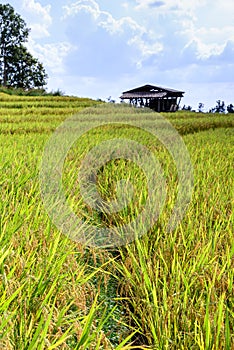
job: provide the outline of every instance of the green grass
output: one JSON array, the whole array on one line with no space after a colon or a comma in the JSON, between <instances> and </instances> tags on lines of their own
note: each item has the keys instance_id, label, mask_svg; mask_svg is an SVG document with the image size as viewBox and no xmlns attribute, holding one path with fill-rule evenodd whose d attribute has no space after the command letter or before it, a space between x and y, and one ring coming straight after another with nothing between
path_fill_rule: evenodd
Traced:
<instances>
[{"instance_id":1,"label":"green grass","mask_svg":"<svg viewBox=\"0 0 234 350\"><path fill-rule=\"evenodd\" d=\"M158 159L163 169L167 185L166 203L158 220L151 228L147 234L124 246L107 250L87 247L70 240L58 230L50 220L41 199L39 184L39 172L44 147L51 134L62 121L78 111L87 125L105 114L110 122L123 121L129 116L153 125L157 122L157 115L151 111L136 109L123 105L106 105L97 107L97 101L65 97L17 96L0 95L0 142L2 151L0 155L0 206L1 210L0 231L0 349L141 349L173 349L226 350L234 348L234 298L233 293L234 257L233 221L234 139L233 118L228 115L216 115L182 112L164 115L180 133L189 152L194 171L194 192L186 214L175 230L167 233L166 226L176 200L177 188L177 171L171 156L162 144L146 131L120 124L111 124L90 130L71 148L64 163L63 184L68 202L75 213L97 226L118 227L134 218L144 206L148 195L146 177L142 169L131 161L120 159L111 161L98 172L97 184L99 193L107 201L118 199L117 182L126 177L133 185L133 197L127 205L115 214L102 214L87 205L81 196L77 175L83 157L97 144L114 138L131 139L146 146Z\"/></svg>"}]
</instances>

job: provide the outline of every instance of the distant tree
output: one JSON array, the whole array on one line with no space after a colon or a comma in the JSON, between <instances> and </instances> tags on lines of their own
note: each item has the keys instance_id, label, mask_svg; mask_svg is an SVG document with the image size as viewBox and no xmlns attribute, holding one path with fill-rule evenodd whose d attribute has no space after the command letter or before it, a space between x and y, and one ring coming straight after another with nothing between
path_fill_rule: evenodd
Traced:
<instances>
[{"instance_id":1,"label":"distant tree","mask_svg":"<svg viewBox=\"0 0 234 350\"><path fill-rule=\"evenodd\" d=\"M51 92L50 94L54 96L65 96L65 92L58 88L57 90Z\"/></svg>"},{"instance_id":2,"label":"distant tree","mask_svg":"<svg viewBox=\"0 0 234 350\"><path fill-rule=\"evenodd\" d=\"M110 95L107 99L109 103L115 103L115 99L114 101Z\"/></svg>"},{"instance_id":3,"label":"distant tree","mask_svg":"<svg viewBox=\"0 0 234 350\"><path fill-rule=\"evenodd\" d=\"M225 104L223 100L221 103L221 100L217 100L216 103L217 103L215 107L209 110L211 111L208 112L215 113L225 113Z\"/></svg>"},{"instance_id":4,"label":"distant tree","mask_svg":"<svg viewBox=\"0 0 234 350\"><path fill-rule=\"evenodd\" d=\"M189 106L184 105L182 108L182 110L191 111L192 111L192 106L188 105Z\"/></svg>"},{"instance_id":5,"label":"distant tree","mask_svg":"<svg viewBox=\"0 0 234 350\"><path fill-rule=\"evenodd\" d=\"M230 113L234 113L234 106L231 104L227 106L227 112Z\"/></svg>"},{"instance_id":6,"label":"distant tree","mask_svg":"<svg viewBox=\"0 0 234 350\"><path fill-rule=\"evenodd\" d=\"M202 113L203 112L204 104L203 103L199 103L198 106L198 112Z\"/></svg>"},{"instance_id":7,"label":"distant tree","mask_svg":"<svg viewBox=\"0 0 234 350\"><path fill-rule=\"evenodd\" d=\"M23 44L27 42L30 29L27 28L25 22L19 14L15 13L14 9L10 4L4 5L0 4L0 85L7 87L21 88L25 89L36 88L43 88L46 84L47 75L43 66L38 60L31 55Z\"/></svg>"}]
</instances>

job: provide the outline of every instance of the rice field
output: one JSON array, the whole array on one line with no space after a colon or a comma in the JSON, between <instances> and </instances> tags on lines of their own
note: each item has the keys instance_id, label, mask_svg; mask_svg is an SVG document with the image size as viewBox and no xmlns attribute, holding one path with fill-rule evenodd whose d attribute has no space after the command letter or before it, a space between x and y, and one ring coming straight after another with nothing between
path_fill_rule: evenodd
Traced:
<instances>
[{"instance_id":1,"label":"rice field","mask_svg":"<svg viewBox=\"0 0 234 350\"><path fill-rule=\"evenodd\" d=\"M9 96L2 93L0 97L0 137L1 151L0 204L1 208L0 231L0 349L28 350L47 349L161 349L227 350L234 349L234 290L233 286L234 266L233 206L234 178L233 162L234 156L234 120L232 115L205 114L182 111L162 115L178 133L187 149L193 171L193 189L183 217L172 231L167 226L178 196L179 172L172 155L161 141L145 129L145 125L160 129L162 121L156 113L146 109L136 109L123 104L105 104L87 99L71 97L55 97ZM126 160L117 149L129 139L135 145L141 144L160 164L160 171L155 175L162 176L164 201L158 217L144 233L147 217L141 221L135 233L135 239L120 245L91 244L86 240L70 239L66 231L58 228L47 209L41 193L40 175L45 149L55 130L77 113L79 123L77 128L85 127L88 131L72 144L64 160L62 178L64 194L72 212L97 230L104 227L114 232L130 223L142 213L148 199L156 205L159 197L154 198L147 185L147 173L131 159L135 151L130 149ZM89 201L92 196L84 198L78 175L87 154L91 154L90 162L97 159L97 155L92 153L92 149L105 142L118 139L116 155L111 157L104 166L99 166L95 181L98 192L103 200L110 205L122 200L122 206L111 212L100 210ZM91 163L87 170L89 177L83 172L84 180L89 180L95 167ZM128 185L129 196L122 196L126 188L120 186L123 178ZM128 120L136 120L142 127L127 125ZM155 176L152 183L155 187L159 180ZM99 123L104 118L108 123ZM150 174L155 174L150 166Z\"/></svg>"}]
</instances>

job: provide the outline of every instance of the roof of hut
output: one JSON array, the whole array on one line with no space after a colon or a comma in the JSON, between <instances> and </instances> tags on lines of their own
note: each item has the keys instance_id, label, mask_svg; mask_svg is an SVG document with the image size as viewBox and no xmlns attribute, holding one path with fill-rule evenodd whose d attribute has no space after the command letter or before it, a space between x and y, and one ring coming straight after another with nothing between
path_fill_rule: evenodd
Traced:
<instances>
[{"instance_id":1,"label":"roof of hut","mask_svg":"<svg viewBox=\"0 0 234 350\"><path fill-rule=\"evenodd\" d=\"M154 98L173 97L183 97L184 92L183 91L179 91L174 89L161 87L147 84L124 92L123 91L122 96L120 96L121 99L140 98Z\"/></svg>"}]
</instances>

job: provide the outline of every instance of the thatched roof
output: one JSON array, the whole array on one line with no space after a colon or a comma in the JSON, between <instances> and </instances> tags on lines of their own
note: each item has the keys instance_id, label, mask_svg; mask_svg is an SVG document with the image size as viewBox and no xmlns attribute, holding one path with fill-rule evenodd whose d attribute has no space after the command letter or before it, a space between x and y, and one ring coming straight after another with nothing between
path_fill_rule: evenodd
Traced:
<instances>
[{"instance_id":1,"label":"thatched roof","mask_svg":"<svg viewBox=\"0 0 234 350\"><path fill-rule=\"evenodd\" d=\"M174 97L183 97L184 92L172 89L166 88L161 87L147 84L148 85L141 86L137 88L123 92L121 96L120 97L121 99L142 98L153 98Z\"/></svg>"}]
</instances>

